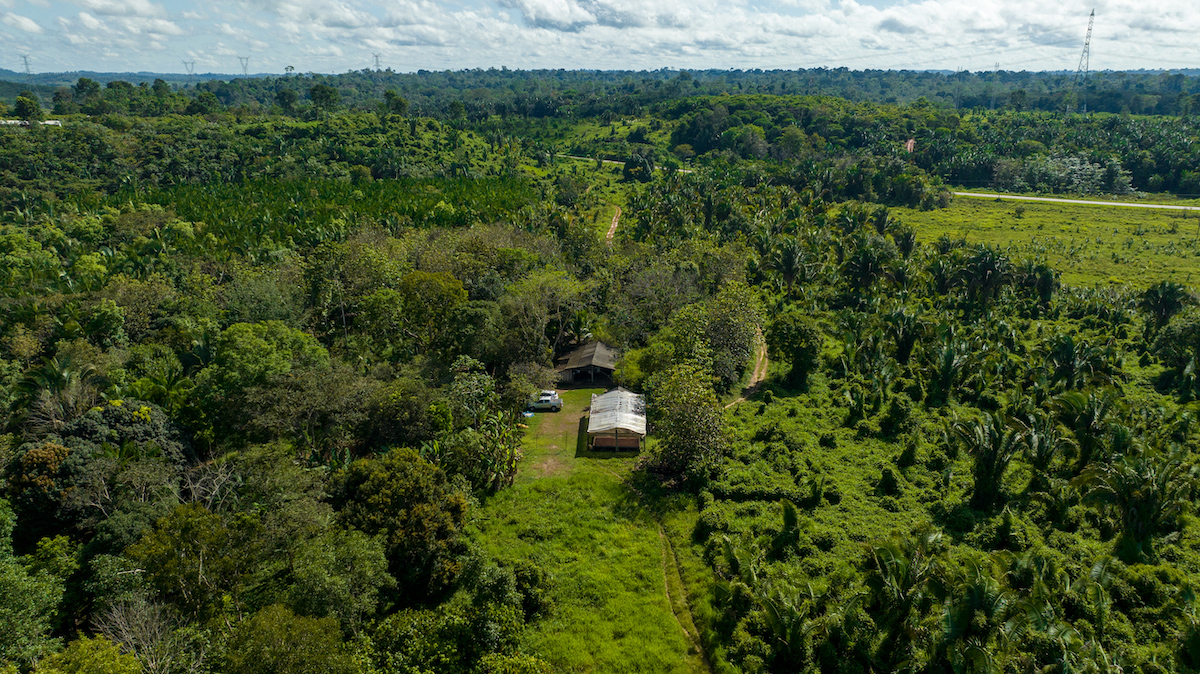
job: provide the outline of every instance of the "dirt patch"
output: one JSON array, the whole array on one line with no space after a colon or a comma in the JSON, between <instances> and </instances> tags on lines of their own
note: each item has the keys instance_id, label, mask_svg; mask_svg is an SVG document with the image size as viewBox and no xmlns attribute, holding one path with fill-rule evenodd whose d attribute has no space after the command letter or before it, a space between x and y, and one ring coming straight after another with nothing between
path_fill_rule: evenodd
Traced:
<instances>
[{"instance_id":1,"label":"dirt patch","mask_svg":"<svg viewBox=\"0 0 1200 674\"><path fill-rule=\"evenodd\" d=\"M550 477L564 474L570 470L570 465L557 456L551 455L540 458L530 466L531 470L539 477Z\"/></svg>"}]
</instances>

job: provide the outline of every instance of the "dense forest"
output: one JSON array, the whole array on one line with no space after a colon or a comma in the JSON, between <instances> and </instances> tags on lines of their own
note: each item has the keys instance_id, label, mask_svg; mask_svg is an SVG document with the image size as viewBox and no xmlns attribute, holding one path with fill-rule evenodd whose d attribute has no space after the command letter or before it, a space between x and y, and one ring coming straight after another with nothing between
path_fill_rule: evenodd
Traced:
<instances>
[{"instance_id":1,"label":"dense forest","mask_svg":"<svg viewBox=\"0 0 1200 674\"><path fill-rule=\"evenodd\" d=\"M352 71L339 75L289 73L283 77L257 75L245 77L139 73L43 73L24 76L0 68L0 99L11 101L22 89L31 89L47 100L82 79L105 85L111 82L146 88L160 81L191 96L210 91L226 106L251 105L271 107L282 90L302 90L319 83L336 88L347 104L364 109L380 103L388 88L401 92L421 115L442 116L456 113L455 101L473 116L492 114L532 114L538 116L591 116L611 112L624 115L656 103L698 95L770 94L775 95L830 95L857 102L906 105L923 97L939 106L960 109L1001 109L1056 111L1083 109L1098 112L1145 114L1191 114L1197 98L1196 70L1158 71L1100 71L1090 73L1082 86L1075 72L853 70L845 67L789 70L599 71L575 70L511 70L506 68L481 70L396 72L391 69Z\"/></svg>"},{"instance_id":2,"label":"dense forest","mask_svg":"<svg viewBox=\"0 0 1200 674\"><path fill-rule=\"evenodd\" d=\"M0 628L0 665L12 672L243 672L530 673L576 671L832 672L1200 672L1200 530L1196 530L1200 301L1180 277L1149 284L1070 286L1044 256L923 231L919 214L953 208L952 186L1158 201L1200 193L1192 77L1098 75L1082 115L1050 75L999 74L1026 88L991 105L987 77L965 81L957 108L924 95L946 75L907 73L629 73L480 71L207 81L190 88L81 78L48 101L23 89L6 112L31 124L0 126ZM651 433L644 453L572 454L589 479L530 465L553 414L524 415L532 396L559 383L554 359L595 338L621 350L613 382L646 395ZM628 624L616 603L624 578L651 583L692 644ZM658 552L648 566L600 546L601 525L628 538L647 530ZM630 644L623 664L582 659L601 640ZM1171 255L1195 257L1190 228L1170 222ZM1111 233L1130 241L1123 264L1136 264L1141 226ZM586 518L567 517L566 493L586 504ZM1016 236L1024 219L1020 205L1006 222ZM575 574L579 558L595 559L598 570ZM742 392L760 362L767 377Z\"/></svg>"}]
</instances>

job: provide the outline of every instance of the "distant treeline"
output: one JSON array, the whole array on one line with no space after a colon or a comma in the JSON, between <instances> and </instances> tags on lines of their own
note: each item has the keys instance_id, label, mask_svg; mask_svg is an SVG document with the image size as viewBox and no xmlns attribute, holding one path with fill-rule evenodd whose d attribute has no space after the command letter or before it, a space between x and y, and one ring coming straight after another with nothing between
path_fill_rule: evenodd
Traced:
<instances>
[{"instance_id":1,"label":"distant treeline","mask_svg":"<svg viewBox=\"0 0 1200 674\"><path fill-rule=\"evenodd\" d=\"M479 119L492 115L542 117L597 116L607 114L634 114L652 104L699 95L744 94L823 94L860 102L907 104L923 98L940 107L953 109L1082 110L1116 113L1179 115L1192 114L1200 88L1194 72L1092 72L1085 87L1077 86L1074 72L960 72L827 69L674 71L509 70L493 69L405 73L365 70L336 75L314 74L203 80L191 85L182 75L72 73L25 76L0 70L0 100L12 103L21 91L32 91L47 105L67 100L71 82L82 78L110 88L148 93L156 80L183 95L175 111L183 111L189 99L211 92L223 107L278 107L282 91L297 91L301 105L309 100L308 90L317 83L335 88L343 105L355 108L372 108L381 104L386 90L394 90L409 101L415 113L431 116Z\"/></svg>"}]
</instances>

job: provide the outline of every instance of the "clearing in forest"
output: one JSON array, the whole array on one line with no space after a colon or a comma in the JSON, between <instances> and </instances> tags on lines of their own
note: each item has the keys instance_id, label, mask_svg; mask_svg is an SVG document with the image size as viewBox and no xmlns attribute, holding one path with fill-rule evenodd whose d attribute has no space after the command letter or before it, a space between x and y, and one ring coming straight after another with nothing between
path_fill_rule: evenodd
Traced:
<instances>
[{"instance_id":1,"label":"clearing in forest","mask_svg":"<svg viewBox=\"0 0 1200 674\"><path fill-rule=\"evenodd\" d=\"M1131 284L1136 287L1146 287L1163 280L1189 284L1200 283L1200 215L1186 211L1125 208L1064 203L1020 202L957 197L948 208L934 210L894 209L893 213L905 224L913 227L921 244L931 244L942 236L1001 247L1013 258L1042 259L1061 272L1063 282L1070 285Z\"/></svg>"},{"instance_id":2,"label":"clearing in forest","mask_svg":"<svg viewBox=\"0 0 1200 674\"><path fill-rule=\"evenodd\" d=\"M586 452L586 410L593 394L605 389L579 389L560 392L565 405L560 413L537 413L529 422L524 445L525 454L515 486L488 499L478 510L473 524L476 541L498 559L529 559L551 573L555 607L551 615L527 628L526 648L549 662L556 672L673 672L682 674L708 671L697 646L699 640L684 598L683 577L693 568L680 572L672 545L680 527L668 525L668 535L639 492L626 482L638 457L635 452Z\"/></svg>"}]
</instances>

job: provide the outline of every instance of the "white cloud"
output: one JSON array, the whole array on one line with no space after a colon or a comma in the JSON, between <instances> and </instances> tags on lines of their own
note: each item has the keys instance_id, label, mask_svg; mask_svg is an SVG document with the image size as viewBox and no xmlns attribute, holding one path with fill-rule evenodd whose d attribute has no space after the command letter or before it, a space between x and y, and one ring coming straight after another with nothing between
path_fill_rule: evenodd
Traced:
<instances>
[{"instance_id":1,"label":"white cloud","mask_svg":"<svg viewBox=\"0 0 1200 674\"><path fill-rule=\"evenodd\" d=\"M87 28L91 30L102 30L107 28L106 23L86 12L80 12L78 15L80 22Z\"/></svg>"},{"instance_id":2,"label":"white cloud","mask_svg":"<svg viewBox=\"0 0 1200 674\"><path fill-rule=\"evenodd\" d=\"M161 16L165 14L165 10L161 5L144 0L74 0L74 2L85 9L104 16L129 16L150 17Z\"/></svg>"},{"instance_id":3,"label":"white cloud","mask_svg":"<svg viewBox=\"0 0 1200 674\"><path fill-rule=\"evenodd\" d=\"M5 24L22 31L35 34L41 34L45 32L41 25L27 17L10 12L6 12L1 19Z\"/></svg>"},{"instance_id":4,"label":"white cloud","mask_svg":"<svg viewBox=\"0 0 1200 674\"><path fill-rule=\"evenodd\" d=\"M1092 48L1093 68L1190 66L1200 61L1200 48L1187 39L1200 29L1200 7L1191 0L1161 0L1148 12L1143 0L1095 0L1052 3L1041 0L277 0L207 0L203 5L175 0L23 0L27 4L51 2L50 10L15 10L14 0L0 0L0 20L30 36L31 50L55 54L58 61L80 68L179 70L179 58L213 59L209 69L240 72L234 54L256 53L253 70L280 72L288 63L303 71L338 72L371 65L371 52L384 53L384 64L402 70L479 67L570 68L740 68L805 67L989 69L998 61L1004 69L1071 69L1077 62L1093 1L1097 12ZM105 52L123 55L111 63Z\"/></svg>"}]
</instances>

